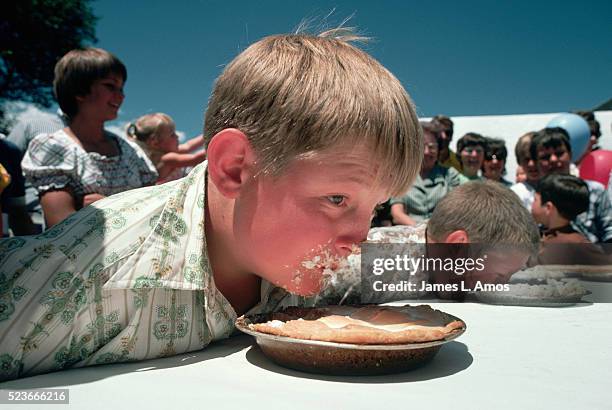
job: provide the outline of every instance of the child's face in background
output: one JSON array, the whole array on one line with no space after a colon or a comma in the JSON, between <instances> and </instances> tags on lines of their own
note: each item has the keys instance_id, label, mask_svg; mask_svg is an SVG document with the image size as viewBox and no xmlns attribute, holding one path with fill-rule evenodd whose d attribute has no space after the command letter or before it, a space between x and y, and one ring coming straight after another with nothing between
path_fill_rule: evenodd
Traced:
<instances>
[{"instance_id":1,"label":"child's face in background","mask_svg":"<svg viewBox=\"0 0 612 410\"><path fill-rule=\"evenodd\" d=\"M478 145L473 145L475 146L464 147L460 154L461 156L461 161L463 169L464 174L470 176L475 176L481 168L484 158L484 149Z\"/></svg>"},{"instance_id":2,"label":"child's face in background","mask_svg":"<svg viewBox=\"0 0 612 410\"><path fill-rule=\"evenodd\" d=\"M534 200L532 204L531 212L535 220L540 224L547 226L548 219L547 216L547 212L541 201L541 194L536 192L535 195Z\"/></svg>"},{"instance_id":3,"label":"child's face in background","mask_svg":"<svg viewBox=\"0 0 612 410\"><path fill-rule=\"evenodd\" d=\"M516 178L515 178L517 183L521 182L525 182L527 179L527 175L524 169L521 165L518 165L516 171Z\"/></svg>"},{"instance_id":4,"label":"child's face in background","mask_svg":"<svg viewBox=\"0 0 612 410\"><path fill-rule=\"evenodd\" d=\"M490 155L485 155L483 166L483 173L486 178L491 179L497 181L502 178L505 165L505 158L501 155L495 154Z\"/></svg>"},{"instance_id":5,"label":"child's face in background","mask_svg":"<svg viewBox=\"0 0 612 410\"><path fill-rule=\"evenodd\" d=\"M424 156L422 164L422 169L427 170L431 170L436 164L438 159L438 155L439 149L438 142L435 136L425 131L424 136Z\"/></svg>"},{"instance_id":6,"label":"child's face in background","mask_svg":"<svg viewBox=\"0 0 612 410\"><path fill-rule=\"evenodd\" d=\"M519 163L525 173L525 181L535 185L539 179L539 172L537 164L534 160L529 157L526 157Z\"/></svg>"},{"instance_id":7,"label":"child's face in background","mask_svg":"<svg viewBox=\"0 0 612 410\"><path fill-rule=\"evenodd\" d=\"M552 147L537 146L537 163L541 178L552 173L569 174L571 155L567 147L563 144Z\"/></svg>"},{"instance_id":8,"label":"child's face in background","mask_svg":"<svg viewBox=\"0 0 612 410\"><path fill-rule=\"evenodd\" d=\"M386 187L375 186L375 167L367 150L361 147L329 150L308 158L295 160L278 176L261 175L254 178L236 200L234 219L234 231L243 261L257 275L293 293L309 295L319 292L322 285L322 274L325 267L325 258L349 255L354 245L366 239L375 207L389 197Z\"/></svg>"},{"instance_id":9,"label":"child's face in background","mask_svg":"<svg viewBox=\"0 0 612 410\"><path fill-rule=\"evenodd\" d=\"M178 142L178 135L176 134L175 125L166 123L161 123L158 128L157 134L155 140L155 148L163 152L177 152L179 143Z\"/></svg>"}]
</instances>

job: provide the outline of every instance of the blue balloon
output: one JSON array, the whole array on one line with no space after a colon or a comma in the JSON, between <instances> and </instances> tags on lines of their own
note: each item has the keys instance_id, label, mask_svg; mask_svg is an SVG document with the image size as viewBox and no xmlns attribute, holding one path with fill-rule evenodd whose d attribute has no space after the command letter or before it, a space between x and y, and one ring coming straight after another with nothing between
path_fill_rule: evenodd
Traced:
<instances>
[{"instance_id":1,"label":"blue balloon","mask_svg":"<svg viewBox=\"0 0 612 410\"><path fill-rule=\"evenodd\" d=\"M590 128L586 120L577 114L565 113L555 117L547 124L547 128L558 127L562 128L569 134L572 153L572 162L577 162L586 151L591 135Z\"/></svg>"}]
</instances>

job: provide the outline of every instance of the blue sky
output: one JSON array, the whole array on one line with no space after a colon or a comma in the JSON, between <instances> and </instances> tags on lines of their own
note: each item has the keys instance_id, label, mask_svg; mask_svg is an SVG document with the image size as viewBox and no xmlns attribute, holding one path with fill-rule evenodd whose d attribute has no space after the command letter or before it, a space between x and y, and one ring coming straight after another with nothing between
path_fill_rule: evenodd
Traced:
<instances>
[{"instance_id":1,"label":"blue sky","mask_svg":"<svg viewBox=\"0 0 612 410\"><path fill-rule=\"evenodd\" d=\"M127 96L118 122L130 121L147 112L166 112L176 120L178 128L191 137L201 132L204 112L214 81L228 62L251 43L267 35L293 31L303 19L313 19L318 26L334 27L346 17L353 15L348 25L357 27L361 33L374 38L364 48L397 76L415 101L420 116L428 116L444 113L450 116L555 112L592 107L612 97L612 1L561 2L557 1L339 1L224 1L98 0L93 3L94 12L99 18L97 26L98 45L118 55L128 68Z\"/></svg>"}]
</instances>

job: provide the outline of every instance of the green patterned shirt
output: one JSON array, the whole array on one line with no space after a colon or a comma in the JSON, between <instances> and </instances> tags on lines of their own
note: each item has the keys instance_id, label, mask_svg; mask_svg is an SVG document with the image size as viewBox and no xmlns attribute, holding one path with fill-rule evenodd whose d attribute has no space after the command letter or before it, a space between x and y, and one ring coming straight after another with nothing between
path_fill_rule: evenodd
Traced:
<instances>
[{"instance_id":1,"label":"green patterned shirt","mask_svg":"<svg viewBox=\"0 0 612 410\"><path fill-rule=\"evenodd\" d=\"M390 203L392 205L399 203L403 204L405 212L418 223L425 221L431 217L436 206L439 201L454 188L468 180L454 168L446 168L436 164L425 178L418 175L415 181L407 193L401 197L391 198Z\"/></svg>"},{"instance_id":2,"label":"green patterned shirt","mask_svg":"<svg viewBox=\"0 0 612 410\"><path fill-rule=\"evenodd\" d=\"M41 235L29 237L16 237L0 241L0 381L66 368L162 357L201 349L212 341L227 337L233 332L236 313L224 297L215 287L207 255L204 231L206 162L197 167L185 178L162 185L133 190L111 196L79 211ZM274 309L283 304L294 304L287 293L264 282L262 286L262 301L251 312Z\"/></svg>"}]
</instances>

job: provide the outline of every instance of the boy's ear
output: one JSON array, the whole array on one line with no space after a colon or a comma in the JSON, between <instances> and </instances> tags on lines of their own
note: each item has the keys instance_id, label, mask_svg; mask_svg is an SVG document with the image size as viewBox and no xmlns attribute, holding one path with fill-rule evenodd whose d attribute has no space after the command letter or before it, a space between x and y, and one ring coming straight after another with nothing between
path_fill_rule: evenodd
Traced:
<instances>
[{"instance_id":1,"label":"boy's ear","mask_svg":"<svg viewBox=\"0 0 612 410\"><path fill-rule=\"evenodd\" d=\"M238 129L229 128L221 131L214 136L209 143L207 148L208 170L211 180L222 195L228 198L236 198L239 194L241 188L250 176L254 163L254 153L246 135Z\"/></svg>"},{"instance_id":2,"label":"boy's ear","mask_svg":"<svg viewBox=\"0 0 612 410\"><path fill-rule=\"evenodd\" d=\"M463 230L456 230L447 235L444 241L442 242L447 243L469 243L469 238L467 232Z\"/></svg>"},{"instance_id":3,"label":"boy's ear","mask_svg":"<svg viewBox=\"0 0 612 410\"><path fill-rule=\"evenodd\" d=\"M557 210L555 206L552 202L549 201L544 204L544 208L546 212L546 215L549 216L554 212L558 211Z\"/></svg>"}]
</instances>

